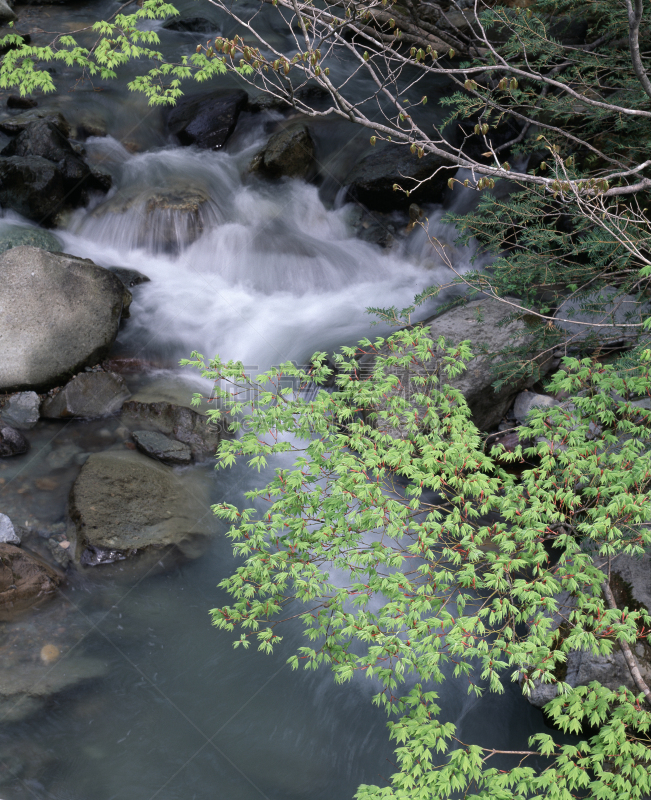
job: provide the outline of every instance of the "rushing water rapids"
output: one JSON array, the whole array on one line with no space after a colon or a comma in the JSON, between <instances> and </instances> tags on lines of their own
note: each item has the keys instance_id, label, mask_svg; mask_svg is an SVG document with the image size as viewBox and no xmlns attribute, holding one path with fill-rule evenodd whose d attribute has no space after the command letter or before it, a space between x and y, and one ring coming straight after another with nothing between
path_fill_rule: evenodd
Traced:
<instances>
[{"instance_id":1,"label":"rushing water rapids","mask_svg":"<svg viewBox=\"0 0 651 800\"><path fill-rule=\"evenodd\" d=\"M99 664L88 680L49 699L35 682L32 692L38 711L14 723L7 707L0 733L0 795L3 799L102 800L204 799L346 800L360 783L384 783L394 769L384 713L370 703L377 686L362 678L337 687L327 671L293 674L284 663L300 641L300 629L287 626L284 644L273 657L232 648L229 635L212 630L207 610L227 601L216 585L234 568L230 546L210 513L210 504L223 499L238 505L252 477L243 467L216 474L209 464L185 470L186 491L195 499L197 519L217 532L209 543L157 561L144 557L74 574L61 592L64 598L3 627L2 670L23 669L15 653L33 653L34 664L51 658L53 674L73 673L84 664ZM87 158L113 173L114 189L108 199L77 212L59 234L67 251L105 266L117 265L143 271L152 281L136 288L130 316L119 336L114 353L155 365L145 376L126 376L131 392L186 401L201 381L174 365L193 350L242 360L253 372L287 360L303 361L318 349L331 349L386 330L372 327L366 306L407 306L421 288L451 278L419 229L390 252L354 237L351 221L357 209L341 202L337 166L356 156L355 130L333 125L320 157L334 166L320 188L298 180L272 184L247 176L247 165L266 137L265 126L274 115L244 115L226 150L211 153L169 145L157 125L158 116L132 104L126 92L114 87L101 98L80 92L74 105L63 95L55 101L72 117L89 108L105 118L110 136L86 141ZM30 435L31 451L0 464L1 511L28 527L64 525L68 492L86 453L122 446L124 435L118 418L88 423L40 422ZM457 722L462 740L518 749L543 725L541 717L511 685L504 696L470 697L464 680L449 680L441 690L442 715ZM157 202L160 196L198 205L191 225L181 212ZM432 232L451 242L454 233L440 223L443 208L427 208ZM451 250L456 267L467 269L472 252ZM59 20L70 24L83 13L56 11Z\"/></svg>"}]
</instances>

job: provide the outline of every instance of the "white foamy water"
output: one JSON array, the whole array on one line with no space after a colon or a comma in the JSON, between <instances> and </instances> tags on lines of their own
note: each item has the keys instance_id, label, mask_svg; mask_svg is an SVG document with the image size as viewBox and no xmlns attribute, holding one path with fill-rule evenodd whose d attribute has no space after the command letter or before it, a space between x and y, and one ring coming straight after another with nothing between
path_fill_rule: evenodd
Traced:
<instances>
[{"instance_id":1,"label":"white foamy water","mask_svg":"<svg viewBox=\"0 0 651 800\"><path fill-rule=\"evenodd\" d=\"M217 354L264 367L290 359L302 361L318 349L332 349L381 330L372 328L374 318L365 313L366 307L409 306L415 294L431 283L446 283L453 277L429 245L422 229L413 231L405 246L389 251L355 238L348 223L351 208L327 209L320 200L317 188L298 180L270 184L248 175L247 166L260 141L255 132L237 154L172 148L131 156L112 140L95 140L94 149L117 176L110 198L91 211L79 213L72 226L63 236L67 250L106 266L117 265L141 270L152 282L135 288L131 318L121 335L122 345L136 353L178 359L197 349L208 357ZM206 198L195 217L195 237L188 237L187 211L147 212L147 206L162 196L183 204L193 192ZM458 270L466 270L471 252L452 251ZM432 215L432 228L445 228L435 221L443 214L439 210Z\"/></svg>"}]
</instances>

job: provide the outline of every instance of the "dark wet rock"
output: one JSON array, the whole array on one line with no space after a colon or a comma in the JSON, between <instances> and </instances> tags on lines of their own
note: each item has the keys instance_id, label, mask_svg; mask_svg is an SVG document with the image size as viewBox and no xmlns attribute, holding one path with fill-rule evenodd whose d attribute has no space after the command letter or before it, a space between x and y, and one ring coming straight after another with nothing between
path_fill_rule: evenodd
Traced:
<instances>
[{"instance_id":1,"label":"dark wet rock","mask_svg":"<svg viewBox=\"0 0 651 800\"><path fill-rule=\"evenodd\" d=\"M283 176L307 179L313 170L315 161L315 145L307 125L289 127L273 135L263 150L253 159L250 169L268 177L277 178Z\"/></svg>"},{"instance_id":2,"label":"dark wet rock","mask_svg":"<svg viewBox=\"0 0 651 800\"><path fill-rule=\"evenodd\" d=\"M77 155L67 138L62 132L58 126L47 120L36 120L23 128L13 140L0 152L1 156L19 156L23 157L34 156L42 157L54 162L58 162L68 157Z\"/></svg>"},{"instance_id":3,"label":"dark wet rock","mask_svg":"<svg viewBox=\"0 0 651 800\"><path fill-rule=\"evenodd\" d=\"M79 117L76 120L74 128L74 138L79 140L84 141L89 137L105 137L108 131L106 121L104 117L98 113L91 111L86 111Z\"/></svg>"},{"instance_id":4,"label":"dark wet rock","mask_svg":"<svg viewBox=\"0 0 651 800\"><path fill-rule=\"evenodd\" d=\"M28 430L34 427L38 421L40 416L40 407L41 401L38 395L34 392L21 392L8 397L0 408L0 418L3 423L19 430Z\"/></svg>"},{"instance_id":5,"label":"dark wet rock","mask_svg":"<svg viewBox=\"0 0 651 800\"><path fill-rule=\"evenodd\" d=\"M54 593L60 581L60 577L56 571L36 556L12 544L6 543L0 543L0 618L6 619L8 615L25 609L45 599Z\"/></svg>"},{"instance_id":6,"label":"dark wet rock","mask_svg":"<svg viewBox=\"0 0 651 800\"><path fill-rule=\"evenodd\" d=\"M48 231L38 228L33 228L9 224L0 226L0 253L15 247L26 245L46 250L52 252L61 252L62 247L62 243L55 235Z\"/></svg>"},{"instance_id":7,"label":"dark wet rock","mask_svg":"<svg viewBox=\"0 0 651 800\"><path fill-rule=\"evenodd\" d=\"M208 418L189 408L166 402L156 402L148 403L131 400L126 402L122 409L122 422L132 430L139 429L154 430L174 438L190 447L193 457L200 459L204 457L214 455L220 440L220 431L218 427L210 423Z\"/></svg>"},{"instance_id":8,"label":"dark wet rock","mask_svg":"<svg viewBox=\"0 0 651 800\"><path fill-rule=\"evenodd\" d=\"M0 254L0 271L3 279L2 298L3 308L0 318L0 391L45 390L62 383L85 367L94 365L106 356L117 334L125 290L121 281L112 273L88 260L50 253L36 248L21 246Z\"/></svg>"},{"instance_id":9,"label":"dark wet rock","mask_svg":"<svg viewBox=\"0 0 651 800\"><path fill-rule=\"evenodd\" d=\"M63 115L59 112L49 109L38 108L29 110L22 114L4 118L0 120L0 132L4 133L11 136L19 134L38 121L45 121L57 127L62 133L66 137L70 135L71 131L70 125Z\"/></svg>"},{"instance_id":10,"label":"dark wet rock","mask_svg":"<svg viewBox=\"0 0 651 800\"><path fill-rule=\"evenodd\" d=\"M253 113L272 110L285 111L292 108L291 104L285 100L281 98L266 94L261 94L256 97L250 98L247 106L247 110ZM331 99L329 92L322 87L317 85L310 85L297 90L294 95L297 100L302 101L310 105L322 106L325 102L330 103Z\"/></svg>"},{"instance_id":11,"label":"dark wet rock","mask_svg":"<svg viewBox=\"0 0 651 800\"><path fill-rule=\"evenodd\" d=\"M107 191L106 182L98 179L91 169L76 152L60 128L44 118L27 125L0 153L0 201L3 206L11 208L29 218L46 225L56 224L58 216L68 210L87 204L89 192L103 192ZM42 190L47 196L38 196Z\"/></svg>"},{"instance_id":12,"label":"dark wet rock","mask_svg":"<svg viewBox=\"0 0 651 800\"><path fill-rule=\"evenodd\" d=\"M536 393L536 392L525 391L521 393L516 397L513 410L513 414L519 423L525 424L527 416L532 409L541 408L550 408L559 404L557 400L550 396Z\"/></svg>"},{"instance_id":13,"label":"dark wet rock","mask_svg":"<svg viewBox=\"0 0 651 800\"><path fill-rule=\"evenodd\" d=\"M125 551L88 545L84 550L80 559L80 563L85 566L96 566L102 564L108 564L127 559L131 555L135 555L138 550Z\"/></svg>"},{"instance_id":14,"label":"dark wet rock","mask_svg":"<svg viewBox=\"0 0 651 800\"><path fill-rule=\"evenodd\" d=\"M9 29L5 28L1 33L3 37L9 34L18 36L18 43L14 43L14 42L0 46L0 55L4 55L10 51L14 50L23 45L27 45L31 43L31 38L30 34L19 34L13 29Z\"/></svg>"},{"instance_id":15,"label":"dark wet rock","mask_svg":"<svg viewBox=\"0 0 651 800\"><path fill-rule=\"evenodd\" d=\"M532 376L513 382L506 382L498 392L493 389L497 354L516 340L522 348L535 339L524 321L516 320L504 326L503 321L510 313L510 307L492 298L483 298L458 306L426 320L424 324L430 327L429 334L435 343L443 335L448 347L469 339L472 343L475 357L468 362L464 371L454 378L445 378L444 382L459 390L464 395L472 414L473 423L482 430L490 430L498 424L511 404L516 394L534 383L536 379ZM420 388L414 386L413 377L437 370L441 364L436 356L426 364L394 369L404 390L410 393L420 392ZM539 361L540 374L546 374L551 364L551 358L532 350L531 358ZM371 368L375 358L370 356L360 359L364 369ZM388 427L387 433L402 436L400 430ZM381 351L385 356L388 352L384 347Z\"/></svg>"},{"instance_id":16,"label":"dark wet rock","mask_svg":"<svg viewBox=\"0 0 651 800\"><path fill-rule=\"evenodd\" d=\"M41 413L44 418L54 419L65 418L76 418L91 419L109 416L118 412L126 400L131 396L125 381L121 376L111 372L84 372L76 376L57 392L43 402Z\"/></svg>"},{"instance_id":17,"label":"dark wet rock","mask_svg":"<svg viewBox=\"0 0 651 800\"><path fill-rule=\"evenodd\" d=\"M218 25L203 17L189 17L179 19L175 18L164 23L163 28L172 31L181 32L204 33L211 33L218 30Z\"/></svg>"},{"instance_id":18,"label":"dark wet rock","mask_svg":"<svg viewBox=\"0 0 651 800\"><path fill-rule=\"evenodd\" d=\"M66 207L66 182L57 165L43 158L0 157L0 205L10 208L25 217L41 224L50 225L55 219Z\"/></svg>"},{"instance_id":19,"label":"dark wet rock","mask_svg":"<svg viewBox=\"0 0 651 800\"><path fill-rule=\"evenodd\" d=\"M239 114L247 106L248 94L241 90L219 90L212 93L186 97L180 100L167 116L168 131L177 138L183 146L194 145L201 149L219 149L224 145L234 130Z\"/></svg>"},{"instance_id":20,"label":"dark wet rock","mask_svg":"<svg viewBox=\"0 0 651 800\"><path fill-rule=\"evenodd\" d=\"M107 268L110 271L120 279L126 288L131 288L146 282L150 282L150 278L137 270L123 267L112 266Z\"/></svg>"},{"instance_id":21,"label":"dark wet rock","mask_svg":"<svg viewBox=\"0 0 651 800\"><path fill-rule=\"evenodd\" d=\"M36 99L28 97L24 97L17 95L10 95L7 99L7 107L15 109L31 109L37 107L38 103Z\"/></svg>"},{"instance_id":22,"label":"dark wet rock","mask_svg":"<svg viewBox=\"0 0 651 800\"><path fill-rule=\"evenodd\" d=\"M132 435L135 442L139 450L154 459L170 465L186 465L190 463L192 459L192 453L188 445L168 437L157 431L134 431Z\"/></svg>"},{"instance_id":23,"label":"dark wet rock","mask_svg":"<svg viewBox=\"0 0 651 800\"><path fill-rule=\"evenodd\" d=\"M20 431L0 422L0 458L9 457L23 454L27 452L29 445L26 439Z\"/></svg>"},{"instance_id":24,"label":"dark wet rock","mask_svg":"<svg viewBox=\"0 0 651 800\"><path fill-rule=\"evenodd\" d=\"M6 543L13 544L17 546L21 545L21 540L17 533L11 520L7 515L0 513L0 543Z\"/></svg>"},{"instance_id":25,"label":"dark wet rock","mask_svg":"<svg viewBox=\"0 0 651 800\"><path fill-rule=\"evenodd\" d=\"M440 202L444 190L450 177L456 173L456 167L440 169L434 176L436 169L447 165L442 159L433 154L426 155L419 159L417 155L411 153L408 147L389 146L364 158L351 172L343 182L348 186L348 198L360 202L371 209L379 211L389 211L395 209L408 209L411 203ZM394 191L395 184L411 192L408 197L404 191ZM428 179L423 185L415 190L416 182Z\"/></svg>"},{"instance_id":26,"label":"dark wet rock","mask_svg":"<svg viewBox=\"0 0 651 800\"><path fill-rule=\"evenodd\" d=\"M107 451L93 454L88 458L72 488L70 496L70 514L77 527L78 549L92 547L112 550L137 551L149 547L176 543L195 533L203 533L199 521L204 515L203 503L198 506L195 492L189 492L172 469L134 451Z\"/></svg>"}]
</instances>

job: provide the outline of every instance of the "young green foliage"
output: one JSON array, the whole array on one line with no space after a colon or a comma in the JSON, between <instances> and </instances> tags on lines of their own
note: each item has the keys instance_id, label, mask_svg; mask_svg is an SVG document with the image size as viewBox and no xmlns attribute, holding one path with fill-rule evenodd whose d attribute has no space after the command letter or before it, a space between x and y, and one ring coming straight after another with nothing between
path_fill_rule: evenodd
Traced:
<instances>
[{"instance_id":1,"label":"young green foliage","mask_svg":"<svg viewBox=\"0 0 651 800\"><path fill-rule=\"evenodd\" d=\"M267 484L246 493L250 507L216 504L215 513L232 524L228 534L241 565L221 584L233 602L211 612L216 627L240 633L235 644L269 652L280 643L283 620L299 615L307 642L288 658L294 668L329 666L337 681L348 681L358 672L377 679L383 688L373 700L387 709L398 766L390 787L361 786L357 797L436 798L463 795L486 798L569 798L577 792L620 800L643 797L651 788L648 707L624 688L615 693L596 684L573 689L562 681L559 670L571 649L608 654L618 640L632 644L648 635L651 619L646 611L611 609L601 596L609 562L619 554L640 555L650 545L651 413L629 403L632 398L651 395L648 352L624 373L592 360L567 359L549 389L570 392L574 401L531 413L521 437L535 443L524 451L486 453L463 396L447 383L471 356L466 342L455 349L430 339L427 328L415 327L372 342L366 340L336 357L336 390L300 392L298 387L323 383L332 375L323 354L316 354L310 372L288 364L262 375L253 385L258 399L250 406L236 398L246 380L241 365L195 357L191 363L217 384L222 410L210 414L233 421L238 437L222 441L218 453L218 466L225 469L243 458L252 468L274 470ZM579 735L586 724L599 732L572 746L536 735L507 771L491 768L491 742L469 745L459 740L453 720L441 719L435 687L452 675L466 675L469 693L502 692L504 681L519 681L526 694L539 682L556 684L559 695L547 708L562 730ZM575 606L563 630L552 623L563 591L574 595ZM525 454L529 468L516 472L501 465L518 464ZM546 768L535 769L535 756L545 756ZM283 388L291 378L297 391Z\"/></svg>"}]
</instances>

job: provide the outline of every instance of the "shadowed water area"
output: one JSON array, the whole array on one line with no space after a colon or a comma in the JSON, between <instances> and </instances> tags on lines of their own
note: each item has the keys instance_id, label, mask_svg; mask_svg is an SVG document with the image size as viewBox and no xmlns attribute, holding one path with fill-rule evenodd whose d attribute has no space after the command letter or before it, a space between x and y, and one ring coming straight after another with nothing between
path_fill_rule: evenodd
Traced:
<instances>
[{"instance_id":1,"label":"shadowed water area","mask_svg":"<svg viewBox=\"0 0 651 800\"><path fill-rule=\"evenodd\" d=\"M285 661L303 642L299 625L290 623L274 656L232 647L232 637L211 627L208 611L228 601L217 584L236 567L229 542L209 507L220 500L244 506L246 488L264 479L241 466L216 473L209 459L173 471L184 508L191 508L195 530L181 543L108 565L70 567L55 599L0 626L0 796L5 800L207 800L347 800L361 783L385 785L394 769L384 713L370 703L378 685L360 677L336 687L329 672L292 672ZM59 110L84 134L87 161L111 173L113 189L70 214L56 233L66 252L103 266L136 269L151 279L132 288L133 302L110 356L136 401L188 404L193 391L210 392L210 386L177 363L193 351L241 360L252 374L290 359L303 364L315 350L329 350L389 330L373 324L366 307L407 306L424 287L451 277L419 228L400 236L408 219L383 214L370 222L355 204L345 203L344 178L356 159L368 152L368 134L338 121L315 126L318 180L268 181L249 173L249 164L283 118L278 111L243 112L226 147L216 152L175 145L165 131L161 112L126 90L125 81L72 88L78 76L56 66L61 94L38 103ZM26 546L49 559L71 527L68 495L90 454L131 449L131 427L118 416L92 421L41 420L28 434L29 452L0 462L0 509L21 528ZM456 721L461 740L520 750L528 736L544 728L541 713L522 698L517 685L509 684L504 695L468 696L466 679L450 679L441 689L442 718ZM16 7L21 20L46 30L66 30L108 12L104 3L79 7ZM439 222L445 210L464 200L450 196L443 205L426 206L431 231L447 243L456 269L468 269L473 249L455 249L453 231ZM160 30L163 49L191 52L205 35ZM388 250L358 235L374 225L392 230L396 243ZM32 225L7 210L3 222ZM225 20L213 18L217 30L233 35ZM422 318L432 313L434 304L420 309ZM270 31L282 45L284 32Z\"/></svg>"}]
</instances>

